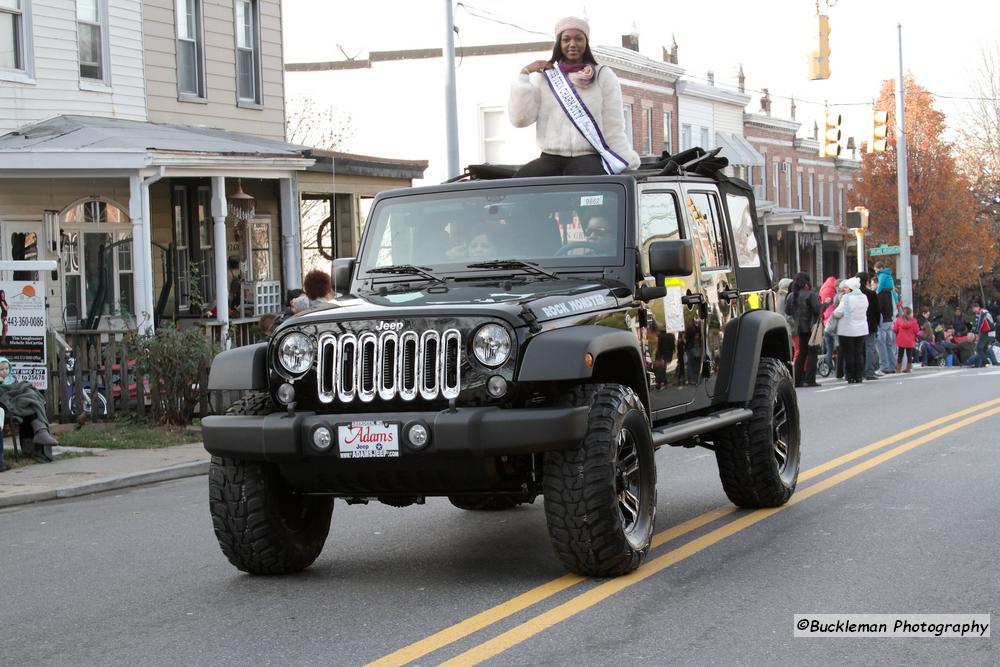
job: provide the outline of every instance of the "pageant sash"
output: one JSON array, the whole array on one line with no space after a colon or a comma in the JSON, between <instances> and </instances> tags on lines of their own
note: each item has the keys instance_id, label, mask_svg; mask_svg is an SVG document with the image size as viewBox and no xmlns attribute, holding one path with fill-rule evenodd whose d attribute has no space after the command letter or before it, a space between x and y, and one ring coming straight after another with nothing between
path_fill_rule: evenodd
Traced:
<instances>
[{"instance_id":1,"label":"pageant sash","mask_svg":"<svg viewBox=\"0 0 1000 667\"><path fill-rule=\"evenodd\" d=\"M582 135L593 147L601 157L605 171L610 174L619 174L628 167L628 163L613 151L606 142L596 121L572 84L557 66L543 71L550 88L557 101L569 119Z\"/></svg>"}]
</instances>

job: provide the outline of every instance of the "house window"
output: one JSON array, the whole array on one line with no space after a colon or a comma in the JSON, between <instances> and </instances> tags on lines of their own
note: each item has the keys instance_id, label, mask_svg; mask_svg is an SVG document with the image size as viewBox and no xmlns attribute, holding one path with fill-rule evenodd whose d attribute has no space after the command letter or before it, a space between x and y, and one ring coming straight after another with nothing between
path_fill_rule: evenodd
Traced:
<instances>
[{"instance_id":1,"label":"house window","mask_svg":"<svg viewBox=\"0 0 1000 667\"><path fill-rule=\"evenodd\" d=\"M825 214L825 190L823 182L818 183L818 215L822 218Z\"/></svg>"},{"instance_id":2,"label":"house window","mask_svg":"<svg viewBox=\"0 0 1000 667\"><path fill-rule=\"evenodd\" d=\"M236 0L236 48L237 92L240 101L258 104L262 102L261 90L260 61L260 46L258 11L258 0Z\"/></svg>"},{"instance_id":3,"label":"house window","mask_svg":"<svg viewBox=\"0 0 1000 667\"><path fill-rule=\"evenodd\" d=\"M183 186L174 186L172 202L175 268L175 283L176 305L177 310L190 311L190 282L191 274L190 270L189 235L189 207L187 199L187 188Z\"/></svg>"},{"instance_id":4,"label":"house window","mask_svg":"<svg viewBox=\"0 0 1000 667\"><path fill-rule=\"evenodd\" d=\"M802 171L798 172L797 195L797 210L803 210L803 198L804 176Z\"/></svg>"},{"instance_id":5,"label":"house window","mask_svg":"<svg viewBox=\"0 0 1000 667\"><path fill-rule=\"evenodd\" d=\"M26 45L28 36L26 28L28 21L28 0L0 0L0 69L27 71L28 50Z\"/></svg>"},{"instance_id":6,"label":"house window","mask_svg":"<svg viewBox=\"0 0 1000 667\"><path fill-rule=\"evenodd\" d=\"M687 150L693 146L691 144L692 140L692 126L688 124L681 125L681 151Z\"/></svg>"},{"instance_id":7,"label":"house window","mask_svg":"<svg viewBox=\"0 0 1000 667\"><path fill-rule=\"evenodd\" d=\"M211 216L211 188L207 186L200 186L197 190L196 217L198 226L199 256L198 266L200 278L199 284L203 301L207 304L215 301L215 262L213 244L213 220Z\"/></svg>"},{"instance_id":8,"label":"house window","mask_svg":"<svg viewBox=\"0 0 1000 667\"><path fill-rule=\"evenodd\" d=\"M645 109L644 112L645 137L644 150L644 155L652 155L652 136L653 132L652 109Z\"/></svg>"},{"instance_id":9,"label":"house window","mask_svg":"<svg viewBox=\"0 0 1000 667\"><path fill-rule=\"evenodd\" d=\"M131 231L131 225L125 212L114 204L103 200L93 199L76 204L63 212L61 254L64 301L64 316L67 322L96 326L98 318L105 314L135 313Z\"/></svg>"},{"instance_id":10,"label":"house window","mask_svg":"<svg viewBox=\"0 0 1000 667\"><path fill-rule=\"evenodd\" d=\"M667 111L663 115L663 150L668 154L673 154L672 135L672 112Z\"/></svg>"},{"instance_id":11,"label":"house window","mask_svg":"<svg viewBox=\"0 0 1000 667\"><path fill-rule=\"evenodd\" d=\"M711 147L709 140L709 129L703 126L700 130L700 143L701 147L707 150Z\"/></svg>"},{"instance_id":12,"label":"house window","mask_svg":"<svg viewBox=\"0 0 1000 667\"><path fill-rule=\"evenodd\" d=\"M782 165L782 169L785 175L784 181L785 185L786 205L789 209L792 208L792 181L791 164L789 161L785 161Z\"/></svg>"},{"instance_id":13,"label":"house window","mask_svg":"<svg viewBox=\"0 0 1000 667\"><path fill-rule=\"evenodd\" d=\"M809 206L810 215L816 215L815 196L815 174L809 174L809 198L810 208Z\"/></svg>"},{"instance_id":14,"label":"house window","mask_svg":"<svg viewBox=\"0 0 1000 667\"><path fill-rule=\"evenodd\" d=\"M271 279L270 221L253 221L249 224L251 259L251 280L256 281L272 280Z\"/></svg>"},{"instance_id":15,"label":"house window","mask_svg":"<svg viewBox=\"0 0 1000 667\"><path fill-rule=\"evenodd\" d=\"M201 0L176 0L178 86L180 95L201 98L205 97L203 57L204 49L202 26Z\"/></svg>"},{"instance_id":16,"label":"house window","mask_svg":"<svg viewBox=\"0 0 1000 667\"><path fill-rule=\"evenodd\" d=\"M773 161L772 166L772 195L771 201L775 202L775 204L780 204L779 197L779 163Z\"/></svg>"},{"instance_id":17,"label":"house window","mask_svg":"<svg viewBox=\"0 0 1000 667\"><path fill-rule=\"evenodd\" d=\"M481 110L482 116L482 149L483 161L488 164L504 164L505 142L504 129L506 125L503 108L485 108Z\"/></svg>"},{"instance_id":18,"label":"house window","mask_svg":"<svg viewBox=\"0 0 1000 667\"><path fill-rule=\"evenodd\" d=\"M107 11L105 0L77 0L78 47L79 55L80 77L104 82L107 78L105 39L107 32Z\"/></svg>"},{"instance_id":19,"label":"house window","mask_svg":"<svg viewBox=\"0 0 1000 667\"><path fill-rule=\"evenodd\" d=\"M839 224L842 226L846 224L845 220L844 203L844 191L842 186L838 190L838 198Z\"/></svg>"},{"instance_id":20,"label":"house window","mask_svg":"<svg viewBox=\"0 0 1000 667\"><path fill-rule=\"evenodd\" d=\"M629 141L629 145L634 148L635 146L633 120L633 108L632 104L625 104L623 108L624 112L624 120L626 135Z\"/></svg>"}]
</instances>

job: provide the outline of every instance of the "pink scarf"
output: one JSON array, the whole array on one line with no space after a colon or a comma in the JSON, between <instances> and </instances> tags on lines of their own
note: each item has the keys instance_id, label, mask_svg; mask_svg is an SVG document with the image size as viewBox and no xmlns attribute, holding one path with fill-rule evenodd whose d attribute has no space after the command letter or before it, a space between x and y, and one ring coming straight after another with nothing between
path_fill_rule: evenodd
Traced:
<instances>
[{"instance_id":1,"label":"pink scarf","mask_svg":"<svg viewBox=\"0 0 1000 667\"><path fill-rule=\"evenodd\" d=\"M559 61L558 65L560 69L567 77L575 87L587 87L593 82L595 74L595 68L588 64L567 64Z\"/></svg>"}]
</instances>

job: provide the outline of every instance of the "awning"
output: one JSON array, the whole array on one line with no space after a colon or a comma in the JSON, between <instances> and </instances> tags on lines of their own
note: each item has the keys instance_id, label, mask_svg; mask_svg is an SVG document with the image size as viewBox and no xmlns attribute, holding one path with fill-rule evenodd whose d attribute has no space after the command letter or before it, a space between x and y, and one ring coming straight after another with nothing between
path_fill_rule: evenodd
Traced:
<instances>
[{"instance_id":1,"label":"awning","mask_svg":"<svg viewBox=\"0 0 1000 667\"><path fill-rule=\"evenodd\" d=\"M761 166L765 164L763 156L740 134L717 131L715 135L717 144L722 148L721 155L726 157L732 165L737 165L750 167L755 166Z\"/></svg>"}]
</instances>

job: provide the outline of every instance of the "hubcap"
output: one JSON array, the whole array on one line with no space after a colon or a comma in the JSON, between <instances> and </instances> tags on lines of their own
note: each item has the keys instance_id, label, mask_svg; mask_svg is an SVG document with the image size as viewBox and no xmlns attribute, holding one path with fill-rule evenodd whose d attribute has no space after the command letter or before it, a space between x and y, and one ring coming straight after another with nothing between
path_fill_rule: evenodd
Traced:
<instances>
[{"instance_id":1,"label":"hubcap","mask_svg":"<svg viewBox=\"0 0 1000 667\"><path fill-rule=\"evenodd\" d=\"M784 474L789 462L789 451L790 429L788 411L783 399L780 395L775 397L775 402L773 408L773 422L774 426L773 437L773 443L774 455L778 465L779 475Z\"/></svg>"},{"instance_id":2,"label":"hubcap","mask_svg":"<svg viewBox=\"0 0 1000 667\"><path fill-rule=\"evenodd\" d=\"M634 437L626 427L619 432L616 445L615 471L618 505L622 518L624 531L629 532L634 528L639 520L641 501L641 474L638 451Z\"/></svg>"}]
</instances>

